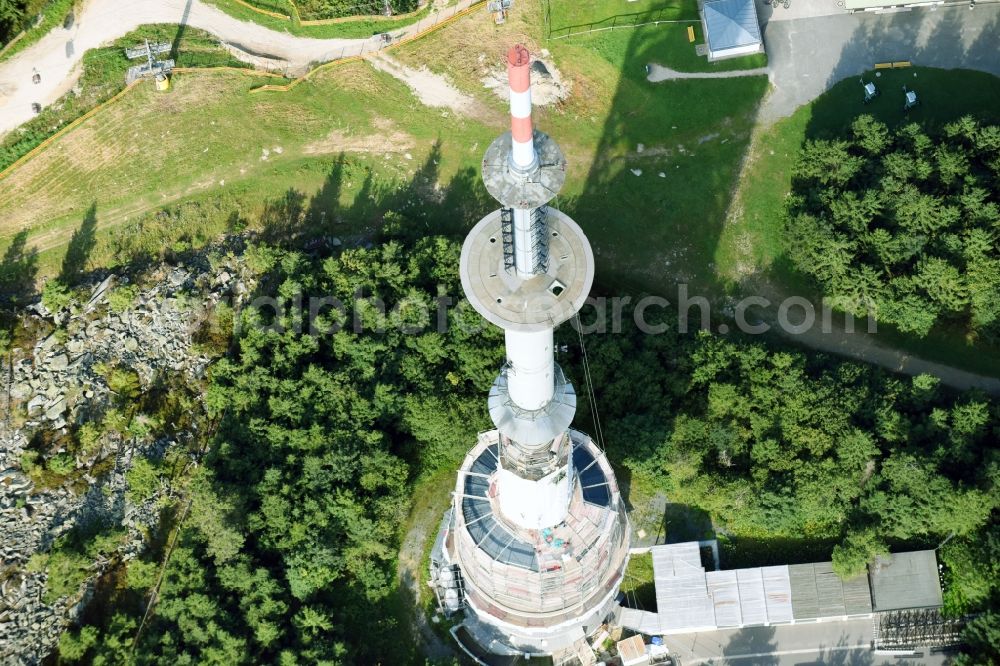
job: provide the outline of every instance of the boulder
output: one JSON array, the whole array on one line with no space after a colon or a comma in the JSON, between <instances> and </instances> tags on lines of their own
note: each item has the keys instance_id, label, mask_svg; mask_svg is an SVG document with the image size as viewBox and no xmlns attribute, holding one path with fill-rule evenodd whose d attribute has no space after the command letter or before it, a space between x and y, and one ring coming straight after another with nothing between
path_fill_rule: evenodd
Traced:
<instances>
[{"instance_id":1,"label":"boulder","mask_svg":"<svg viewBox=\"0 0 1000 666\"><path fill-rule=\"evenodd\" d=\"M45 418L51 421L57 421L66 412L66 402L64 396L61 396L52 403L46 407L45 414Z\"/></svg>"}]
</instances>

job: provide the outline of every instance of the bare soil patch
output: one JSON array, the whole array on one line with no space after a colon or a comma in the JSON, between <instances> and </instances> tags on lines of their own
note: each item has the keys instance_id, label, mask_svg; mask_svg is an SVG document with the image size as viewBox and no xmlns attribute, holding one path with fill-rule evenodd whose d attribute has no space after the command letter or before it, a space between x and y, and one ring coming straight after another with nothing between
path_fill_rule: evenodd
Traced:
<instances>
[{"instance_id":1,"label":"bare soil patch","mask_svg":"<svg viewBox=\"0 0 1000 666\"><path fill-rule=\"evenodd\" d=\"M533 105L546 106L560 103L568 98L572 89L572 81L564 80L547 49L543 49L540 54L534 56L531 66L531 93ZM506 68L502 64L488 68L486 73L481 80L485 87L502 99L507 101L509 94L508 80Z\"/></svg>"},{"instance_id":2,"label":"bare soil patch","mask_svg":"<svg viewBox=\"0 0 1000 666\"><path fill-rule=\"evenodd\" d=\"M306 145L303 150L304 154L310 155L329 154L343 152L368 153L399 153L412 148L417 144L413 136L397 128L393 122L384 118L376 118L373 123L378 133L367 135L351 135L342 130L336 130L331 132L324 138Z\"/></svg>"}]
</instances>

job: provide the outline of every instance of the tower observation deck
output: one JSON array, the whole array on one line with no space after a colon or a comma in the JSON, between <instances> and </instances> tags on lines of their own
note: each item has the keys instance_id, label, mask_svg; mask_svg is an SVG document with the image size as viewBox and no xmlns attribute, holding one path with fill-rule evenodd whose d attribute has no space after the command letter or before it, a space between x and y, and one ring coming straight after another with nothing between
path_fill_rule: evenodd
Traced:
<instances>
[{"instance_id":1,"label":"tower observation deck","mask_svg":"<svg viewBox=\"0 0 1000 666\"><path fill-rule=\"evenodd\" d=\"M506 53L510 90L511 131L500 136L486 150L482 168L484 184L502 207L484 217L469 233L462 248L460 272L463 288L472 306L487 320L505 331L506 361L489 392L488 407L495 429L482 433L459 470L452 507L432 559L432 581L447 610L465 609L464 635L488 653L561 655L559 662L588 662L586 638L596 631L613 610L628 555L629 537L627 518L612 469L600 448L584 433L569 429L576 410L576 391L554 360L553 328L573 317L583 306L594 280L594 256L583 230L569 216L548 205L564 184L566 162L556 142L532 126L529 52L519 44Z\"/></svg>"}]
</instances>

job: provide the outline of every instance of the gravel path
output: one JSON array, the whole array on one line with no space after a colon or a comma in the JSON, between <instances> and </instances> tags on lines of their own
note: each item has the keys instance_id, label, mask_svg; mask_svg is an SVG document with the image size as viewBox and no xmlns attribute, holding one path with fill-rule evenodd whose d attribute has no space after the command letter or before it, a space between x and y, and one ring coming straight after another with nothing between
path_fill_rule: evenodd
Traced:
<instances>
[{"instance_id":1,"label":"gravel path","mask_svg":"<svg viewBox=\"0 0 1000 666\"><path fill-rule=\"evenodd\" d=\"M37 102L45 106L52 103L72 87L79 76L79 65L84 52L118 38L144 24L162 23L185 25L205 30L240 52L251 53L256 57L284 63L288 73L298 75L314 64L377 50L378 39L312 39L270 30L257 24L240 21L199 0L87 0L69 31L59 26L35 44L0 65L0 136L33 117L31 104ZM411 35L433 24L436 13L427 18L391 32L397 38ZM474 0L459 0L458 4L444 11L446 16L471 6ZM36 85L30 81L35 70L41 75L41 83Z\"/></svg>"},{"instance_id":2,"label":"gravel path","mask_svg":"<svg viewBox=\"0 0 1000 666\"><path fill-rule=\"evenodd\" d=\"M477 104L473 97L457 89L445 76L432 72L425 67L418 69L407 67L383 52L370 57L371 64L377 69L387 73L406 84L423 105L430 107L446 108L463 115L470 115Z\"/></svg>"},{"instance_id":3,"label":"gravel path","mask_svg":"<svg viewBox=\"0 0 1000 666\"><path fill-rule=\"evenodd\" d=\"M732 78L752 76L766 75L770 72L766 67L744 70L735 70L716 72L680 72L651 62L647 67L648 75L646 79L653 83L670 80L689 79L707 79Z\"/></svg>"},{"instance_id":4,"label":"gravel path","mask_svg":"<svg viewBox=\"0 0 1000 666\"><path fill-rule=\"evenodd\" d=\"M421 586L420 579L424 550L429 539L434 536L444 513L444 508L440 511L422 512L414 517L401 545L398 560L398 577L410 599L413 611L412 620L413 639L420 641L423 654L433 662L450 663L456 653L451 644L444 641L431 627L421 602L423 595L432 594L429 588Z\"/></svg>"}]
</instances>

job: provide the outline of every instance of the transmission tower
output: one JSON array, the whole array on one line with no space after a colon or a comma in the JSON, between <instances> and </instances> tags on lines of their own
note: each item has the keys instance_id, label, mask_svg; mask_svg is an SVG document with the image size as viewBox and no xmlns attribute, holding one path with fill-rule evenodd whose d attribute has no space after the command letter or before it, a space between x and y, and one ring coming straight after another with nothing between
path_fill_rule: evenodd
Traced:
<instances>
[{"instance_id":1,"label":"transmission tower","mask_svg":"<svg viewBox=\"0 0 1000 666\"><path fill-rule=\"evenodd\" d=\"M157 56L164 53L169 53L172 46L168 43L150 43L147 38L143 45L125 49L126 56L131 60L144 58L146 62L129 68L126 77L126 83L130 85L135 81L141 78L155 78L158 88L165 88L167 79L175 64L174 59L166 59L160 60Z\"/></svg>"}]
</instances>

